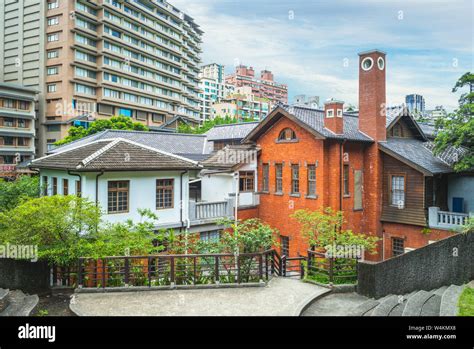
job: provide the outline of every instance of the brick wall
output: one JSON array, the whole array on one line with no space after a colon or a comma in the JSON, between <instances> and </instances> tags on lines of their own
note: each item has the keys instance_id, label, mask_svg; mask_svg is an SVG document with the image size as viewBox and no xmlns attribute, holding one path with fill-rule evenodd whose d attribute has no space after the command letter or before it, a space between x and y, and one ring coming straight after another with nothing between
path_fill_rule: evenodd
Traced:
<instances>
[{"instance_id":1,"label":"brick wall","mask_svg":"<svg viewBox=\"0 0 474 349\"><path fill-rule=\"evenodd\" d=\"M423 227L412 225L396 223L390 223L384 222L383 227L384 253L385 259L393 257L392 252L392 238L400 238L404 240L404 247L417 249L427 245L432 241L438 241L455 235L455 233L450 231L435 229L429 229L429 233L423 233Z\"/></svg>"}]
</instances>

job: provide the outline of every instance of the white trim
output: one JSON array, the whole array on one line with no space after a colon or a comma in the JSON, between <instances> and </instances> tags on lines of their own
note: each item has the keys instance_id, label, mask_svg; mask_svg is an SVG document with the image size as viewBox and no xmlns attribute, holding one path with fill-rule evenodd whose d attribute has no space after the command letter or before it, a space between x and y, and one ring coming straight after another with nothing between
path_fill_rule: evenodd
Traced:
<instances>
[{"instance_id":1,"label":"white trim","mask_svg":"<svg viewBox=\"0 0 474 349\"><path fill-rule=\"evenodd\" d=\"M333 118L335 116L334 113L334 109L328 109L327 111L326 109L325 115L326 113L326 118ZM330 115L331 114L333 115Z\"/></svg>"},{"instance_id":2,"label":"white trim","mask_svg":"<svg viewBox=\"0 0 474 349\"><path fill-rule=\"evenodd\" d=\"M113 147L121 141L121 139L116 139L89 156L82 160L81 163L75 168L78 169L84 167L93 160L101 155Z\"/></svg>"},{"instance_id":3,"label":"white trim","mask_svg":"<svg viewBox=\"0 0 474 349\"><path fill-rule=\"evenodd\" d=\"M385 67L385 61L383 57L378 57L377 60L377 65L379 69L379 70L383 71ZM382 67L379 66L382 65ZM381 62L383 63L380 63Z\"/></svg>"},{"instance_id":4,"label":"white trim","mask_svg":"<svg viewBox=\"0 0 474 349\"><path fill-rule=\"evenodd\" d=\"M336 116L340 118L344 117L343 116L343 110L341 109L337 109Z\"/></svg>"},{"instance_id":5,"label":"white trim","mask_svg":"<svg viewBox=\"0 0 474 349\"><path fill-rule=\"evenodd\" d=\"M106 138L97 140L71 148L52 154L33 160L32 159L32 163L44 159L49 158L65 153L87 146L93 144L103 142L109 142L109 143L85 159L80 162L83 163L86 161L86 165L90 161L121 141L138 146L145 149L161 154L165 155L202 167L199 162L187 158L150 147L133 141L118 137L114 138Z\"/></svg>"},{"instance_id":6,"label":"white trim","mask_svg":"<svg viewBox=\"0 0 474 349\"><path fill-rule=\"evenodd\" d=\"M371 70L373 68L374 64L374 60L370 57L365 57L361 62L361 66L362 70L367 71ZM364 66L364 62L367 62L365 61L369 61L371 62L371 66L370 67L366 69Z\"/></svg>"}]
</instances>

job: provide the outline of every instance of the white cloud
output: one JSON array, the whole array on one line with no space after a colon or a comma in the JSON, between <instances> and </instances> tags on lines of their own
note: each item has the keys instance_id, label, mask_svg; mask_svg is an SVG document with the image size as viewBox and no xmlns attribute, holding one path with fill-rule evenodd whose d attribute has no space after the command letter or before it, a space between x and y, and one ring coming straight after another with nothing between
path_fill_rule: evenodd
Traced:
<instances>
[{"instance_id":1,"label":"white cloud","mask_svg":"<svg viewBox=\"0 0 474 349\"><path fill-rule=\"evenodd\" d=\"M175 0L170 2L192 16L205 32L203 40L203 63L214 62L225 64L230 72L235 62L251 65L258 70L265 68L272 69L278 82L288 82L291 95L303 93L310 95L319 95L323 98L336 97L351 103L357 103L357 52L373 48L379 48L388 52L387 101L394 103L403 102L405 94L414 93L424 94L428 107L441 104L454 108L458 98L451 93L451 88L457 78L472 67L472 41L466 40L466 33L473 35L469 31L469 2L463 1L374 1L347 1L310 3L298 1L248 2L232 0L228 1L206 0L197 1ZM458 69L451 66L454 58L458 59ZM349 67L343 67L343 58L349 59ZM291 20L287 15L291 9L296 16ZM399 11L403 11L403 20L398 20Z\"/></svg>"}]
</instances>

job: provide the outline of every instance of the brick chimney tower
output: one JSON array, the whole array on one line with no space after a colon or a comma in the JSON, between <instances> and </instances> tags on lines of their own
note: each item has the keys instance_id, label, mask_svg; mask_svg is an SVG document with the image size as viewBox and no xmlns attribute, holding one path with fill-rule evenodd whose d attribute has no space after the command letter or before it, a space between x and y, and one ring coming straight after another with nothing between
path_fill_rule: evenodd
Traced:
<instances>
[{"instance_id":1,"label":"brick chimney tower","mask_svg":"<svg viewBox=\"0 0 474 349\"><path fill-rule=\"evenodd\" d=\"M331 100L326 101L324 105L324 126L336 134L343 134L343 106L344 102L333 99L329 99Z\"/></svg>"},{"instance_id":2,"label":"brick chimney tower","mask_svg":"<svg viewBox=\"0 0 474 349\"><path fill-rule=\"evenodd\" d=\"M359 53L359 129L376 141L386 141L386 72L385 53L377 50L370 51Z\"/></svg>"},{"instance_id":3,"label":"brick chimney tower","mask_svg":"<svg viewBox=\"0 0 474 349\"><path fill-rule=\"evenodd\" d=\"M359 53L359 130L374 139L375 143L367 145L364 151L363 183L363 208L364 212L363 225L363 230L366 234L377 237L380 239L377 245L377 255L366 255L367 260L381 260L383 255L383 230L381 219L383 200L383 158L381 152L378 148L378 142L382 141L386 141L386 72L385 53L378 50L373 50L367 52Z\"/></svg>"}]
</instances>

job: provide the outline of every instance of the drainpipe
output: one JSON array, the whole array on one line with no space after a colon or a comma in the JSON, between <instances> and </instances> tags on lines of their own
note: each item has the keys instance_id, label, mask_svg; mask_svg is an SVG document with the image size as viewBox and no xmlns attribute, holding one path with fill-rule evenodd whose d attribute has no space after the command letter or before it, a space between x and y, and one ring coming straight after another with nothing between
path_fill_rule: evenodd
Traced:
<instances>
[{"instance_id":1,"label":"drainpipe","mask_svg":"<svg viewBox=\"0 0 474 349\"><path fill-rule=\"evenodd\" d=\"M347 140L345 139L343 139L340 143L340 177L340 186L339 209L342 213L343 209L343 194L344 196L343 190L344 192L343 183L343 147ZM342 225L341 223L340 230L342 230Z\"/></svg>"},{"instance_id":2,"label":"drainpipe","mask_svg":"<svg viewBox=\"0 0 474 349\"><path fill-rule=\"evenodd\" d=\"M239 182L239 174L238 172L234 172L235 186L236 186L235 195L235 204L234 211L235 219L235 223L236 227L238 223L238 207L239 199L238 201L239 195L239 189L240 191Z\"/></svg>"},{"instance_id":3,"label":"drainpipe","mask_svg":"<svg viewBox=\"0 0 474 349\"><path fill-rule=\"evenodd\" d=\"M181 222L180 232L182 232L184 227L185 223L183 219L183 178L184 174L188 173L188 170L181 172L180 177L180 224Z\"/></svg>"},{"instance_id":4,"label":"drainpipe","mask_svg":"<svg viewBox=\"0 0 474 349\"><path fill-rule=\"evenodd\" d=\"M100 173L96 175L96 180L95 197L96 207L98 207L98 203L99 201L98 197L99 185L99 177L103 175L104 174L104 170L100 170L102 171Z\"/></svg>"},{"instance_id":5,"label":"drainpipe","mask_svg":"<svg viewBox=\"0 0 474 349\"><path fill-rule=\"evenodd\" d=\"M340 207L339 208L341 212L343 209L343 190L344 192L343 185L343 147L347 140L345 139L341 141L340 146L340 198L339 203Z\"/></svg>"},{"instance_id":6,"label":"drainpipe","mask_svg":"<svg viewBox=\"0 0 474 349\"><path fill-rule=\"evenodd\" d=\"M81 188L81 192L82 190L82 178L81 174L75 173L74 173L70 170L67 171L68 175L73 176L75 176L79 178L79 185ZM76 195L77 197L77 192Z\"/></svg>"}]
</instances>

